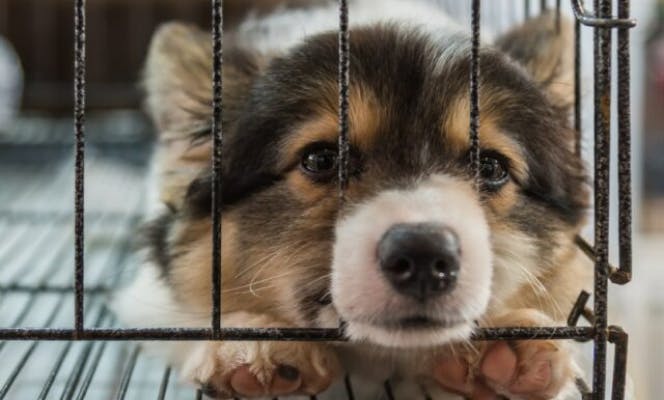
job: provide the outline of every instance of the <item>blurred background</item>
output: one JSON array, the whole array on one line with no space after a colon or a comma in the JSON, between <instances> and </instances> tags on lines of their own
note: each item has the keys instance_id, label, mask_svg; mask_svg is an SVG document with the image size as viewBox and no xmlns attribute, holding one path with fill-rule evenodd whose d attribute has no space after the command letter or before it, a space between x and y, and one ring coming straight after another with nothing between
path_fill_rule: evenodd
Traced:
<instances>
[{"instance_id":1,"label":"blurred background","mask_svg":"<svg viewBox=\"0 0 664 400\"><path fill-rule=\"evenodd\" d=\"M73 178L72 144L73 0L0 0L0 326L71 326L72 299L63 289L70 285L73 266L72 190ZM132 270L137 262L130 251L135 228L144 209L145 172L154 136L153 127L142 112L140 84L141 68L152 32L163 20L187 20L209 29L210 11L208 0L89 0L87 4L86 229L86 279L89 286L87 324L112 325L114 321L104 308L101 294L121 280L120 272ZM664 346L659 342L664 335L664 175L664 0L633 0L632 12L640 24L631 31L634 212L634 281L625 287L610 286L612 323L623 325L630 334L630 384L639 399L658 399L664 397ZM110 398L119 392L129 368L127 398L143 399L165 383L172 397L186 390L169 378L170 371L124 344L61 344L0 343L0 398L84 398ZM584 29L582 38L583 92L583 146L588 165L592 166L592 31ZM483 1L483 28L489 33L500 32L525 18L524 0ZM468 21L470 3L457 0L429 0L438 3L462 23ZM241 19L246 0L225 0L225 23L228 28ZM617 196L613 182L612 261L617 262ZM532 15L540 11L540 1L532 0L528 10ZM253 0L259 6L266 10L274 0ZM563 1L563 13L570 14L569 1ZM615 182L615 157L612 174ZM33 288L41 288L39 297Z\"/></svg>"}]
</instances>

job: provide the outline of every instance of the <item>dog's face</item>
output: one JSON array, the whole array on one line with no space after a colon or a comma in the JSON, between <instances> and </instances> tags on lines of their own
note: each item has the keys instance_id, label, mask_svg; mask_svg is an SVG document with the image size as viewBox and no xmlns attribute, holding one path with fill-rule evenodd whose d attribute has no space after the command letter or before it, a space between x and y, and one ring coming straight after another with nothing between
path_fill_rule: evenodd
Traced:
<instances>
[{"instance_id":1,"label":"dog's face","mask_svg":"<svg viewBox=\"0 0 664 400\"><path fill-rule=\"evenodd\" d=\"M287 54L269 58L255 56L245 49L226 50L224 71L223 224L223 312L242 311L267 312L292 325L328 327L346 321L348 336L390 346L428 345L467 336L477 320L515 294L534 276L555 268L561 247L567 246L582 221L586 199L582 163L573 153L573 133L568 124L565 40L567 33L556 33L551 16L533 21L503 37L496 47L481 50L480 105L481 168L479 182L475 187L469 164L469 39L462 35L435 35L389 25L354 29L351 34L350 147L350 182L342 202L338 193L338 155L337 34L317 35ZM164 132L163 197L172 210L153 224L153 252L180 301L204 307L209 306L211 237L211 180L208 167L211 77L208 37L184 26L169 26L156 35L147 69L148 103L160 130ZM178 140L191 140L190 131L202 132L191 147L177 145Z\"/></svg>"}]
</instances>

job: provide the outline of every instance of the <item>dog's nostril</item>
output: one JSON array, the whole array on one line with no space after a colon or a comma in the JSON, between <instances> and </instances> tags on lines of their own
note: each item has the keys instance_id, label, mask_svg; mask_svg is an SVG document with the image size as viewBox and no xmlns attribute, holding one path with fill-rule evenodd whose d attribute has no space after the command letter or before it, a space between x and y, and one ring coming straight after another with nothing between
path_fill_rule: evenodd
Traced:
<instances>
[{"instance_id":1,"label":"dog's nostril","mask_svg":"<svg viewBox=\"0 0 664 400\"><path fill-rule=\"evenodd\" d=\"M435 263L433 271L435 275L436 276L443 277L447 275L449 271L447 266L448 264L444 261L440 260Z\"/></svg>"},{"instance_id":2,"label":"dog's nostril","mask_svg":"<svg viewBox=\"0 0 664 400\"><path fill-rule=\"evenodd\" d=\"M456 282L458 274L459 269L457 260L438 260L434 265L431 271L432 278L438 281L441 288L446 289L453 287Z\"/></svg>"},{"instance_id":3,"label":"dog's nostril","mask_svg":"<svg viewBox=\"0 0 664 400\"><path fill-rule=\"evenodd\" d=\"M412 260L408 259L409 258L400 257L385 266L386 271L390 273L396 279L403 281L407 280L411 278L414 272L414 266Z\"/></svg>"},{"instance_id":4,"label":"dog's nostril","mask_svg":"<svg viewBox=\"0 0 664 400\"><path fill-rule=\"evenodd\" d=\"M460 246L457 236L454 232L444 226L432 224L399 224L392 227L385 233L378 246L378 252L381 268L387 279L398 292L423 301L438 295L451 291L455 286L459 269Z\"/></svg>"}]
</instances>

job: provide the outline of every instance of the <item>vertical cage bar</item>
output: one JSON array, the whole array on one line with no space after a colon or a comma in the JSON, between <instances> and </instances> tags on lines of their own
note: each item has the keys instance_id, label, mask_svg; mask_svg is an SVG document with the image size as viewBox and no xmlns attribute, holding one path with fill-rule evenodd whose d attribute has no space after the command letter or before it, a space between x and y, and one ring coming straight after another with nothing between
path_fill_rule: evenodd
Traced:
<instances>
[{"instance_id":1,"label":"vertical cage bar","mask_svg":"<svg viewBox=\"0 0 664 400\"><path fill-rule=\"evenodd\" d=\"M481 0L472 0L471 25L472 35L470 69L470 162L472 174L476 185L478 185L478 181L480 162L479 133L480 118L479 101L479 75L480 71L479 58L480 34L480 16Z\"/></svg>"},{"instance_id":2,"label":"vertical cage bar","mask_svg":"<svg viewBox=\"0 0 664 400\"><path fill-rule=\"evenodd\" d=\"M581 89L581 24L577 18L575 18L574 33L574 55L575 59L574 64L574 118L575 140L575 154L580 157L582 152L582 134L581 127L582 123L581 116L581 108L582 104Z\"/></svg>"},{"instance_id":3,"label":"vertical cage bar","mask_svg":"<svg viewBox=\"0 0 664 400\"><path fill-rule=\"evenodd\" d=\"M387 400L395 400L395 399L392 387L389 381L390 380L388 380L384 382L383 387L386 399Z\"/></svg>"},{"instance_id":4,"label":"vertical cage bar","mask_svg":"<svg viewBox=\"0 0 664 400\"><path fill-rule=\"evenodd\" d=\"M74 33L74 111L75 147L75 261L75 327L77 334L84 330L84 174L85 126L85 97L86 93L85 82L86 60L86 27L85 0L75 0Z\"/></svg>"},{"instance_id":5,"label":"vertical cage bar","mask_svg":"<svg viewBox=\"0 0 664 400\"><path fill-rule=\"evenodd\" d=\"M560 33L561 25L561 0L556 0L555 7L555 12L556 14L555 19L556 29L557 33Z\"/></svg>"},{"instance_id":6,"label":"vertical cage bar","mask_svg":"<svg viewBox=\"0 0 664 400\"><path fill-rule=\"evenodd\" d=\"M594 197L595 211L594 242L596 258L595 263L594 307L595 321L593 380L593 395L596 400L601 400L605 399L606 373L608 272L609 216L610 174L610 139L611 107L611 28L595 28L594 41L595 69L594 73L595 139L595 177ZM610 18L612 9L612 0L595 0L595 8L598 18Z\"/></svg>"},{"instance_id":7,"label":"vertical cage bar","mask_svg":"<svg viewBox=\"0 0 664 400\"><path fill-rule=\"evenodd\" d=\"M531 14L530 9L530 0L524 0L524 11L525 19L531 18L530 17Z\"/></svg>"},{"instance_id":8,"label":"vertical cage bar","mask_svg":"<svg viewBox=\"0 0 664 400\"><path fill-rule=\"evenodd\" d=\"M355 398L351 380L349 375L347 373L344 378L344 385L346 390L347 398L349 400L355 400Z\"/></svg>"},{"instance_id":9,"label":"vertical cage bar","mask_svg":"<svg viewBox=\"0 0 664 400\"><path fill-rule=\"evenodd\" d=\"M611 279L614 283L625 284L631 280L632 270L632 252L631 231L632 215L631 190L631 121L630 98L630 64L629 41L629 28L620 28L618 32L617 45L617 54L618 86L617 90L618 102L618 152L619 198L619 270L612 274ZM629 19L629 0L618 0L618 19Z\"/></svg>"},{"instance_id":10,"label":"vertical cage bar","mask_svg":"<svg viewBox=\"0 0 664 400\"><path fill-rule=\"evenodd\" d=\"M220 337L221 321L221 234L221 183L222 117L222 74L223 52L222 40L223 30L223 19L222 0L212 0L212 30L213 52L213 108L212 129L213 143L212 166L213 175L212 184L212 282L212 330L215 337Z\"/></svg>"},{"instance_id":11,"label":"vertical cage bar","mask_svg":"<svg viewBox=\"0 0 664 400\"><path fill-rule=\"evenodd\" d=\"M609 340L615 345L614 354L614 365L612 385L612 391L611 400L625 400L626 373L628 349L628 334L619 327L611 326L609 329Z\"/></svg>"},{"instance_id":12,"label":"vertical cage bar","mask_svg":"<svg viewBox=\"0 0 664 400\"><path fill-rule=\"evenodd\" d=\"M338 67L339 103L339 140L338 144L339 158L339 189L341 198L345 198L345 192L348 186L349 150L349 80L350 58L350 52L349 13L347 0L339 0L339 63Z\"/></svg>"},{"instance_id":13,"label":"vertical cage bar","mask_svg":"<svg viewBox=\"0 0 664 400\"><path fill-rule=\"evenodd\" d=\"M540 12L545 12L548 8L547 1L545 0L540 0Z\"/></svg>"}]
</instances>

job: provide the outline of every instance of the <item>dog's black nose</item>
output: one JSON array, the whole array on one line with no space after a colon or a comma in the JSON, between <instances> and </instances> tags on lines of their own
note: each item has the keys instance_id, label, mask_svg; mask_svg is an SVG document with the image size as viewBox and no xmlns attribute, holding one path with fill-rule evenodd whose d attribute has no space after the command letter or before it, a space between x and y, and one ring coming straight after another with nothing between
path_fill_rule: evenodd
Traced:
<instances>
[{"instance_id":1,"label":"dog's black nose","mask_svg":"<svg viewBox=\"0 0 664 400\"><path fill-rule=\"evenodd\" d=\"M410 296L422 302L435 296L451 291L455 286L459 269L460 246L458 237L452 230L441 225L425 223L417 224L398 224L391 227L384 235L378 244L378 256L381 268L384 274L395 289L405 295Z\"/></svg>"}]
</instances>

